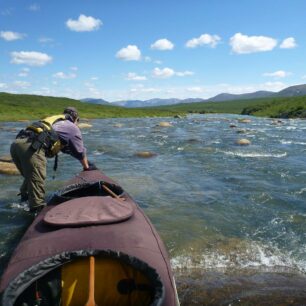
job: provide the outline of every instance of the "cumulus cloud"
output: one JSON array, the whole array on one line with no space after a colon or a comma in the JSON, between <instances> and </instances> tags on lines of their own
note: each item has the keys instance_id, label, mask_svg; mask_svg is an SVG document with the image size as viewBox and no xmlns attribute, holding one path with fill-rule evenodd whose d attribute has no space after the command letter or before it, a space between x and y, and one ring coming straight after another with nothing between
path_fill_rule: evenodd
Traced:
<instances>
[{"instance_id":1,"label":"cumulus cloud","mask_svg":"<svg viewBox=\"0 0 306 306\"><path fill-rule=\"evenodd\" d=\"M172 50L174 48L174 44L170 41L167 39L160 39L155 42L156 43L151 44L151 49L160 50Z\"/></svg>"},{"instance_id":2,"label":"cumulus cloud","mask_svg":"<svg viewBox=\"0 0 306 306\"><path fill-rule=\"evenodd\" d=\"M143 81L147 80L146 76L142 76L138 75L135 73L129 72L126 78L126 79L130 81Z\"/></svg>"},{"instance_id":3,"label":"cumulus cloud","mask_svg":"<svg viewBox=\"0 0 306 306\"><path fill-rule=\"evenodd\" d=\"M235 35L230 38L230 44L234 53L241 54L270 51L274 49L277 44L277 40L273 38L264 36L250 36L244 35L240 33L236 33Z\"/></svg>"},{"instance_id":4,"label":"cumulus cloud","mask_svg":"<svg viewBox=\"0 0 306 306\"><path fill-rule=\"evenodd\" d=\"M221 39L218 35L203 34L199 37L198 38L194 38L186 42L186 47L191 48L195 48L199 46L207 45L213 48L218 44Z\"/></svg>"},{"instance_id":5,"label":"cumulus cloud","mask_svg":"<svg viewBox=\"0 0 306 306\"><path fill-rule=\"evenodd\" d=\"M141 52L136 45L128 45L127 47L123 48L117 52L116 57L122 60L129 61L139 61L141 58Z\"/></svg>"},{"instance_id":6,"label":"cumulus cloud","mask_svg":"<svg viewBox=\"0 0 306 306\"><path fill-rule=\"evenodd\" d=\"M23 39L26 35L25 34L9 31L1 31L0 33L0 37L5 40L7 41L11 41Z\"/></svg>"},{"instance_id":7,"label":"cumulus cloud","mask_svg":"<svg viewBox=\"0 0 306 306\"><path fill-rule=\"evenodd\" d=\"M73 79L77 77L78 76L74 73L69 73L67 74L63 72L58 72L54 74L53 75L54 78L65 79Z\"/></svg>"},{"instance_id":8,"label":"cumulus cloud","mask_svg":"<svg viewBox=\"0 0 306 306\"><path fill-rule=\"evenodd\" d=\"M81 14L77 20L69 19L66 23L66 25L70 30L78 32L87 32L97 30L101 27L103 23L102 22L100 19L95 19L94 17L88 16Z\"/></svg>"},{"instance_id":9,"label":"cumulus cloud","mask_svg":"<svg viewBox=\"0 0 306 306\"><path fill-rule=\"evenodd\" d=\"M169 68L168 69L167 67L162 69L158 68L154 68L153 73L153 77L160 78L164 78L162 79L173 77L171 76L175 75L175 71L173 69Z\"/></svg>"},{"instance_id":10,"label":"cumulus cloud","mask_svg":"<svg viewBox=\"0 0 306 306\"><path fill-rule=\"evenodd\" d=\"M22 51L20 52L11 52L11 63L16 64L23 64L31 66L43 66L51 62L52 61L52 57L44 53L37 52L33 51Z\"/></svg>"},{"instance_id":11,"label":"cumulus cloud","mask_svg":"<svg viewBox=\"0 0 306 306\"><path fill-rule=\"evenodd\" d=\"M272 77L278 78L282 78L286 77L291 74L291 73L281 70L279 70L274 72L268 73L264 73L263 76Z\"/></svg>"},{"instance_id":12,"label":"cumulus cloud","mask_svg":"<svg viewBox=\"0 0 306 306\"><path fill-rule=\"evenodd\" d=\"M285 39L284 39L281 44L280 47L280 48L284 49L288 49L295 48L297 45L294 38L293 37L289 37Z\"/></svg>"}]
</instances>

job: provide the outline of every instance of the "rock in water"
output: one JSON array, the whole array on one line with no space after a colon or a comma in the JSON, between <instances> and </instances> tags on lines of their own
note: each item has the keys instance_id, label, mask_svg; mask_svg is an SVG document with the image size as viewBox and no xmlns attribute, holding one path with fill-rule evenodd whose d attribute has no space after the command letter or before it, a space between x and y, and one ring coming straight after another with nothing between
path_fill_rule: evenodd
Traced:
<instances>
[{"instance_id":1,"label":"rock in water","mask_svg":"<svg viewBox=\"0 0 306 306\"><path fill-rule=\"evenodd\" d=\"M236 144L241 145L249 145L252 143L247 139L240 139L236 141Z\"/></svg>"},{"instance_id":2,"label":"rock in water","mask_svg":"<svg viewBox=\"0 0 306 306\"><path fill-rule=\"evenodd\" d=\"M85 123L79 123L78 126L80 129L85 128L90 128L93 126L91 124Z\"/></svg>"},{"instance_id":3,"label":"rock in water","mask_svg":"<svg viewBox=\"0 0 306 306\"><path fill-rule=\"evenodd\" d=\"M158 126L163 127L170 127L173 125L169 122L160 122L158 125Z\"/></svg>"},{"instance_id":4,"label":"rock in water","mask_svg":"<svg viewBox=\"0 0 306 306\"><path fill-rule=\"evenodd\" d=\"M18 175L20 174L14 163L10 162L4 162L0 161L0 172L1 174L14 175Z\"/></svg>"},{"instance_id":5,"label":"rock in water","mask_svg":"<svg viewBox=\"0 0 306 306\"><path fill-rule=\"evenodd\" d=\"M138 153L137 151L135 155L139 157L146 158L148 158L156 156L157 154L153 152L147 151L139 151Z\"/></svg>"}]
</instances>

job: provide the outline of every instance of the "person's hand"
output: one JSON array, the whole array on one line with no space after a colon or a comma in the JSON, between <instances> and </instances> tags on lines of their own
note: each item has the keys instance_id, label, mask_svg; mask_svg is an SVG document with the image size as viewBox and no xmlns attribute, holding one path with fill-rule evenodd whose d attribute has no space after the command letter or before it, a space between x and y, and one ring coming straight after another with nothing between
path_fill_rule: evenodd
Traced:
<instances>
[{"instance_id":1,"label":"person's hand","mask_svg":"<svg viewBox=\"0 0 306 306\"><path fill-rule=\"evenodd\" d=\"M98 169L95 164L89 161L88 162L88 168L84 168L84 171L87 171L98 170Z\"/></svg>"}]
</instances>

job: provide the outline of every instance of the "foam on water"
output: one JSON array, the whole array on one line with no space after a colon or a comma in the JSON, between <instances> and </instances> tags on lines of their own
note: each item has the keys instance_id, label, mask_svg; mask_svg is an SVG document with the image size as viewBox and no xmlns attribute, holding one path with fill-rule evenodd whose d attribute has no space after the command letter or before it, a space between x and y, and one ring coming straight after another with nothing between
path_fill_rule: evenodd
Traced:
<instances>
[{"instance_id":1,"label":"foam on water","mask_svg":"<svg viewBox=\"0 0 306 306\"><path fill-rule=\"evenodd\" d=\"M287 156L287 152L281 153L268 153L250 152L232 151L224 151L220 150L219 152L223 153L227 155L234 156L252 158L282 158Z\"/></svg>"},{"instance_id":2,"label":"foam on water","mask_svg":"<svg viewBox=\"0 0 306 306\"><path fill-rule=\"evenodd\" d=\"M27 202L24 202L20 203L11 203L10 206L12 208L25 211L29 211L29 206Z\"/></svg>"},{"instance_id":3,"label":"foam on water","mask_svg":"<svg viewBox=\"0 0 306 306\"><path fill-rule=\"evenodd\" d=\"M253 242L247 246L247 248L240 251L234 250L227 252L220 250L208 251L201 254L195 254L191 251L185 253L174 257L171 260L172 268L182 270L182 269L193 270L191 269L218 270L222 271L229 270L234 270L238 271L242 269L254 269L258 270L275 272L282 270L305 273L306 271L306 261L294 259L291 254L283 251L274 246L265 246L259 243Z\"/></svg>"}]
</instances>

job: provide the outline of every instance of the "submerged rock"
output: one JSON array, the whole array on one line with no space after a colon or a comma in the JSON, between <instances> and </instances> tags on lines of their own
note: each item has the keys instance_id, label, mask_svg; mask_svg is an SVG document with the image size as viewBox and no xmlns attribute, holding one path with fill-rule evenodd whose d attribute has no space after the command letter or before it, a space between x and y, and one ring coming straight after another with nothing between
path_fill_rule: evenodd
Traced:
<instances>
[{"instance_id":1,"label":"submerged rock","mask_svg":"<svg viewBox=\"0 0 306 306\"><path fill-rule=\"evenodd\" d=\"M236 144L241 145L249 145L252 143L247 139L238 139L236 142Z\"/></svg>"},{"instance_id":2,"label":"submerged rock","mask_svg":"<svg viewBox=\"0 0 306 306\"><path fill-rule=\"evenodd\" d=\"M18 175L20 174L14 163L10 162L6 162L0 161L0 172L1 174L14 175Z\"/></svg>"},{"instance_id":3,"label":"submerged rock","mask_svg":"<svg viewBox=\"0 0 306 306\"><path fill-rule=\"evenodd\" d=\"M137 152L134 154L138 157L146 158L150 158L156 156L157 154L153 152L147 151L140 151L138 152Z\"/></svg>"}]
</instances>

